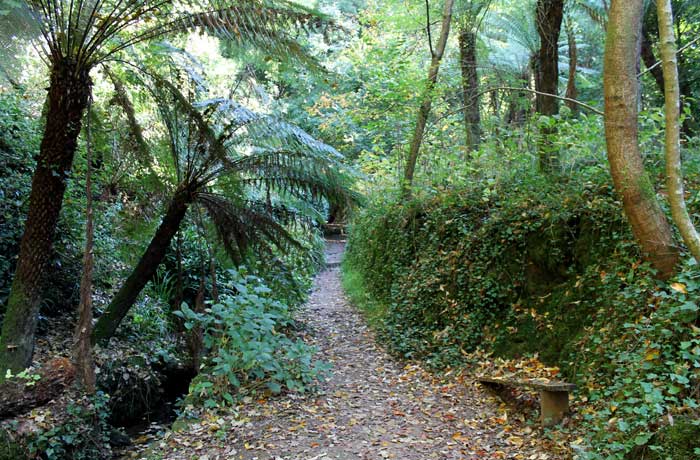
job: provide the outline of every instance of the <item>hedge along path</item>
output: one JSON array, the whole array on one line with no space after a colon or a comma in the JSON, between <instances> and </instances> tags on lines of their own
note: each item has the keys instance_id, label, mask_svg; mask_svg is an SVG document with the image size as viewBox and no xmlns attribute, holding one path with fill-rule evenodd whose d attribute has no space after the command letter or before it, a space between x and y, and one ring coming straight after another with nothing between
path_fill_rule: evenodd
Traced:
<instances>
[{"instance_id":1,"label":"hedge along path","mask_svg":"<svg viewBox=\"0 0 700 460\"><path fill-rule=\"evenodd\" d=\"M315 460L370 460L379 459L415 460L436 459L552 459L561 458L547 450L541 435L536 430L513 419L518 417L493 396L476 385L434 376L416 365L397 362L381 349L359 312L350 304L342 292L338 263L342 255L343 243L329 241L327 249L328 268L318 275L306 309L299 316L309 329L309 340L319 348L319 357L333 364L333 376L322 384L319 392L306 395L289 394L263 401L250 401L239 408L237 418L224 417L190 427L183 433L172 433L161 446L167 446L164 458L172 459ZM222 427L226 432L213 432L211 425Z\"/></svg>"}]
</instances>

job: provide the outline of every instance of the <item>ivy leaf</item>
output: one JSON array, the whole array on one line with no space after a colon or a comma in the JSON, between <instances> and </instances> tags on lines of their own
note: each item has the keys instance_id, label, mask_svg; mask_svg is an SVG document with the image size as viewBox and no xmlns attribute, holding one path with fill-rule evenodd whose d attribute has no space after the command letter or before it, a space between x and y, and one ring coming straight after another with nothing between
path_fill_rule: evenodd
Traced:
<instances>
[{"instance_id":1,"label":"ivy leaf","mask_svg":"<svg viewBox=\"0 0 700 460\"><path fill-rule=\"evenodd\" d=\"M679 292L685 294L688 292L685 285L681 283L675 282L673 284L672 282L670 286L674 291Z\"/></svg>"}]
</instances>

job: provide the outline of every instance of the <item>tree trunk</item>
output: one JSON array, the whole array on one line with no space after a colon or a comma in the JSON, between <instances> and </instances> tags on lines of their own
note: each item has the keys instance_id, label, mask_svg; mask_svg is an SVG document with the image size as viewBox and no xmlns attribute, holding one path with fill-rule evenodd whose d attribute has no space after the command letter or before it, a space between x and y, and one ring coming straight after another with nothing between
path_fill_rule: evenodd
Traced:
<instances>
[{"instance_id":1,"label":"tree trunk","mask_svg":"<svg viewBox=\"0 0 700 460\"><path fill-rule=\"evenodd\" d=\"M75 369L70 361L65 358L56 358L43 365L37 372L40 377L37 381L15 378L0 384L0 420L25 413L34 408L42 406L60 395L75 380Z\"/></svg>"},{"instance_id":2,"label":"tree trunk","mask_svg":"<svg viewBox=\"0 0 700 460\"><path fill-rule=\"evenodd\" d=\"M432 55L431 64L429 69L428 80L424 95L423 100L419 109L415 128L404 173L404 178L402 186L402 195L407 198L410 194L410 190L413 182L416 164L423 138L428 116L431 110L433 93L437 80L440 65L444 52L449 34L453 6L455 0L445 0L443 12L441 31L437 47ZM428 22L428 31L431 25Z\"/></svg>"},{"instance_id":3,"label":"tree trunk","mask_svg":"<svg viewBox=\"0 0 700 460\"><path fill-rule=\"evenodd\" d=\"M521 98L520 93L515 92L511 92L509 97L508 110L506 116L506 123L515 127L522 127L524 124L527 117L527 113ZM523 88L530 89L530 85L531 75L530 71L534 70L529 67L524 70L520 76L520 80ZM531 57L530 62L534 64L535 59Z\"/></svg>"},{"instance_id":4,"label":"tree trunk","mask_svg":"<svg viewBox=\"0 0 700 460\"><path fill-rule=\"evenodd\" d=\"M102 342L113 336L117 328L135 302L139 294L156 272L158 267L164 258L172 240L179 228L192 201L191 193L187 190L180 189L174 196L160 225L145 252L134 269L115 296L103 314L98 320L93 333L93 343Z\"/></svg>"},{"instance_id":5,"label":"tree trunk","mask_svg":"<svg viewBox=\"0 0 700 460\"><path fill-rule=\"evenodd\" d=\"M86 149L86 161L87 165L86 178L86 238L83 259L83 270L80 287L80 299L78 311L78 322L76 326L74 352L74 361L79 383L88 394L95 393L96 379L91 340L93 314L92 309L92 295L94 260L93 248L94 246L92 182L92 154L90 120L90 114L88 110Z\"/></svg>"},{"instance_id":6,"label":"tree trunk","mask_svg":"<svg viewBox=\"0 0 700 460\"><path fill-rule=\"evenodd\" d=\"M538 0L536 11L536 25L540 40L540 48L537 54L535 77L535 90L541 92L552 94L558 94L558 43L563 16L563 8L564 0ZM551 128L546 128L541 130L542 141L539 148L539 168L544 172L551 172L555 170L558 158L549 139L556 131ZM552 116L558 113L558 100L552 97L539 94L536 97L536 109L537 113L548 116Z\"/></svg>"},{"instance_id":7,"label":"tree trunk","mask_svg":"<svg viewBox=\"0 0 700 460\"><path fill-rule=\"evenodd\" d=\"M48 109L45 129L32 182L28 214L20 247L15 274L8 300L0 341L0 382L4 377L6 368L17 373L31 364L36 326L39 314L41 277L46 268L68 178L75 153L83 115L87 106L92 84L88 70L78 69L71 62L56 62L52 68L48 93Z\"/></svg>"},{"instance_id":8,"label":"tree trunk","mask_svg":"<svg viewBox=\"0 0 700 460\"><path fill-rule=\"evenodd\" d=\"M566 30L568 46L569 64L567 87L565 96L570 99L575 100L578 98L578 92L576 84L576 79L578 60L576 38L574 28L569 17L566 22ZM567 101L567 107L575 114L577 114L579 109L578 105L571 101Z\"/></svg>"},{"instance_id":9,"label":"tree trunk","mask_svg":"<svg viewBox=\"0 0 700 460\"><path fill-rule=\"evenodd\" d=\"M700 261L700 238L686 208L681 161L680 136L680 93L678 71L676 56L676 43L673 26L673 17L671 0L657 0L657 11L659 24L660 44L665 92L665 115L666 119L665 136L665 145L667 186L673 221L677 226L684 241L696 261Z\"/></svg>"},{"instance_id":10,"label":"tree trunk","mask_svg":"<svg viewBox=\"0 0 700 460\"><path fill-rule=\"evenodd\" d=\"M637 108L638 82L637 78L641 37L641 23L644 0L613 0L611 7L607 33L604 68L605 124L608 157L615 188L622 198L625 211L634 235L645 257L656 269L660 278L665 279L672 275L678 260L679 254L672 237L671 229L658 203L653 185L644 168L638 145L638 115Z\"/></svg>"},{"instance_id":11,"label":"tree trunk","mask_svg":"<svg viewBox=\"0 0 700 460\"><path fill-rule=\"evenodd\" d=\"M192 366L195 373L199 372L203 350L203 342L204 332L202 326L197 323L189 332L187 338L187 343L192 361ZM204 267L202 265L201 270L199 284L195 300L194 309L193 309L195 313L203 313L206 307L205 302L205 297L206 285L205 287L206 277Z\"/></svg>"},{"instance_id":12,"label":"tree trunk","mask_svg":"<svg viewBox=\"0 0 700 460\"><path fill-rule=\"evenodd\" d=\"M468 152L470 153L479 149L481 131L480 126L480 112L479 85L477 67L476 33L463 25L459 33L459 40L460 62L462 81L462 88L464 104L464 119Z\"/></svg>"},{"instance_id":13,"label":"tree trunk","mask_svg":"<svg viewBox=\"0 0 700 460\"><path fill-rule=\"evenodd\" d=\"M649 32L646 27L643 26L642 40L641 45L641 56L645 65L653 76L659 90L662 94L664 91L664 80L662 68L659 66L653 67L656 65L657 61L653 51L652 39Z\"/></svg>"}]
</instances>

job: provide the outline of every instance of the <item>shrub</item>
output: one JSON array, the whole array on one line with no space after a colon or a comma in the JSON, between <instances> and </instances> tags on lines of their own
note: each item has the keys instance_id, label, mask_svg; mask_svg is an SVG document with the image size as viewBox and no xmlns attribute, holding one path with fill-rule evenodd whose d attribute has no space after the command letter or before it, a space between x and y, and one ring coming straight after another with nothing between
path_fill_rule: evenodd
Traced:
<instances>
[{"instance_id":1,"label":"shrub","mask_svg":"<svg viewBox=\"0 0 700 460\"><path fill-rule=\"evenodd\" d=\"M48 460L91 460L101 458L109 458L111 454L109 439L110 428L107 420L109 416L108 403L108 395L98 391L93 397L83 396L68 403L64 420L36 433L28 442L28 450L31 456L37 455Z\"/></svg>"},{"instance_id":2,"label":"shrub","mask_svg":"<svg viewBox=\"0 0 700 460\"><path fill-rule=\"evenodd\" d=\"M324 376L329 369L325 363L312 359L316 349L293 337L294 321L287 305L272 298L270 289L258 278L231 270L229 274L231 278L230 287L236 291L236 295L224 295L219 303L212 305L203 312L194 312L185 305L177 314L186 320L185 326L189 331L197 327L202 328L204 347L209 350L200 374L191 385L190 396L197 400L202 400L205 408L214 408L220 405L232 404L243 395L267 391L275 394L284 390L303 392L313 387L315 381Z\"/></svg>"}]
</instances>

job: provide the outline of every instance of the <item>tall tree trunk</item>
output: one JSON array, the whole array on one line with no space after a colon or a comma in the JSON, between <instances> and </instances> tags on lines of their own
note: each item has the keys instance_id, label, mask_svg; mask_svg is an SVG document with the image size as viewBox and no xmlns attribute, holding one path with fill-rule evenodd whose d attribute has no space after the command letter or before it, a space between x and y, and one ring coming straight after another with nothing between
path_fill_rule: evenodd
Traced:
<instances>
[{"instance_id":1,"label":"tall tree trunk","mask_svg":"<svg viewBox=\"0 0 700 460\"><path fill-rule=\"evenodd\" d=\"M121 322L135 302L141 291L156 272L158 267L164 258L172 240L179 228L192 201L192 196L189 190L180 190L175 194L161 223L145 252L134 269L115 296L103 314L96 323L93 335L93 343L107 340L112 337Z\"/></svg>"},{"instance_id":2,"label":"tall tree trunk","mask_svg":"<svg viewBox=\"0 0 700 460\"><path fill-rule=\"evenodd\" d=\"M91 340L93 314L92 309L92 295L94 262L93 245L94 234L93 223L92 170L92 154L90 120L90 114L88 110L87 120L86 159L87 164L86 179L86 238L83 259L83 270L80 287L80 299L78 311L78 320L75 333L74 360L78 382L83 388L86 393L91 394L95 393L96 380Z\"/></svg>"},{"instance_id":3,"label":"tall tree trunk","mask_svg":"<svg viewBox=\"0 0 700 460\"><path fill-rule=\"evenodd\" d=\"M62 61L54 64L51 73L48 94L48 107L45 129L32 182L28 215L22 239L15 273L9 297L0 340L0 381L5 377L5 368L17 373L31 364L35 333L40 303L41 278L46 268L68 178L75 153L83 115L87 106L92 85L88 69L80 69L70 62Z\"/></svg>"},{"instance_id":4,"label":"tall tree trunk","mask_svg":"<svg viewBox=\"0 0 700 460\"><path fill-rule=\"evenodd\" d=\"M641 57L645 65L653 76L659 90L662 94L664 91L664 80L662 68L660 66L656 66L657 60L654 54L653 49L652 41L649 30L643 25L642 39L641 44Z\"/></svg>"},{"instance_id":5,"label":"tall tree trunk","mask_svg":"<svg viewBox=\"0 0 700 460\"><path fill-rule=\"evenodd\" d=\"M673 221L677 226L684 241L696 261L700 261L700 238L686 208L681 161L680 136L680 93L678 71L676 56L676 43L673 26L673 17L671 0L657 0L657 11L659 24L660 42L660 50L662 61L665 92L665 115L666 119L665 136L665 145L667 186Z\"/></svg>"},{"instance_id":6,"label":"tall tree trunk","mask_svg":"<svg viewBox=\"0 0 700 460\"><path fill-rule=\"evenodd\" d=\"M515 127L522 127L527 117L527 113L524 105L522 101L520 93L515 92L511 92L509 98L508 107L508 111L506 115L506 122ZM530 89L531 71L535 70L531 66L527 66L520 76L520 80L522 88ZM534 66L535 62L535 58L531 56L530 61Z\"/></svg>"},{"instance_id":7,"label":"tall tree trunk","mask_svg":"<svg viewBox=\"0 0 700 460\"><path fill-rule=\"evenodd\" d=\"M536 25L540 40L540 48L537 54L535 77L535 90L541 92L552 94L558 94L558 42L563 18L564 0L538 0L536 11ZM551 128L546 128L541 130L542 141L539 147L539 168L544 172L551 172L555 170L558 162L557 155L548 139L554 134L555 130ZM558 99L537 93L536 98L536 109L537 113L548 116L552 116L558 114Z\"/></svg>"},{"instance_id":8,"label":"tall tree trunk","mask_svg":"<svg viewBox=\"0 0 700 460\"><path fill-rule=\"evenodd\" d=\"M404 177L402 185L402 194L405 198L410 195L410 191L413 181L416 164L423 138L428 116L431 110L433 93L437 80L440 65L444 52L449 34L454 0L445 0L443 12L441 31L437 47L432 53L432 57L428 75L428 80L422 102L419 109L415 128L404 173ZM428 22L428 31L431 26Z\"/></svg>"},{"instance_id":9,"label":"tall tree trunk","mask_svg":"<svg viewBox=\"0 0 700 460\"><path fill-rule=\"evenodd\" d=\"M634 235L642 250L645 257L657 269L659 278L667 278L673 274L679 255L678 250L674 243L670 227L665 216L658 203L653 185L644 168L638 145L638 111L637 107L638 83L637 78L641 37L641 23L644 0L614 0L611 5L607 34L604 65L605 124L608 157L615 188L622 198L625 211Z\"/></svg>"},{"instance_id":10,"label":"tall tree trunk","mask_svg":"<svg viewBox=\"0 0 700 460\"><path fill-rule=\"evenodd\" d=\"M576 84L576 78L578 62L576 38L574 29L572 24L570 18L567 18L566 25L566 30L568 46L569 68L566 92L565 96L570 99L575 100L578 98L578 92ZM577 114L579 109L578 105L571 101L567 101L567 107L575 114Z\"/></svg>"},{"instance_id":11,"label":"tall tree trunk","mask_svg":"<svg viewBox=\"0 0 700 460\"><path fill-rule=\"evenodd\" d=\"M479 85L477 69L477 56L476 52L477 38L477 34L464 24L459 31L459 39L460 63L462 79L462 88L464 104L464 119L468 152L472 152L479 149L481 130L479 90Z\"/></svg>"}]
</instances>

